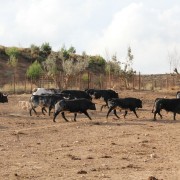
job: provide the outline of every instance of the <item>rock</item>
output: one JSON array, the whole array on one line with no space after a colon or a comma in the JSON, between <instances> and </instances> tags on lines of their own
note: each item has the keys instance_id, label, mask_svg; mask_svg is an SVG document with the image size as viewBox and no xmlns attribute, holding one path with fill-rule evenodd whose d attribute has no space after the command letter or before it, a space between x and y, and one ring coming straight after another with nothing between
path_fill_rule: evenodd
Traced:
<instances>
[{"instance_id":1,"label":"rock","mask_svg":"<svg viewBox=\"0 0 180 180\"><path fill-rule=\"evenodd\" d=\"M78 174L87 174L87 171L83 170L81 170L76 173Z\"/></svg>"},{"instance_id":2,"label":"rock","mask_svg":"<svg viewBox=\"0 0 180 180\"><path fill-rule=\"evenodd\" d=\"M151 176L147 179L150 180L159 180L155 177Z\"/></svg>"},{"instance_id":3,"label":"rock","mask_svg":"<svg viewBox=\"0 0 180 180\"><path fill-rule=\"evenodd\" d=\"M154 154L150 154L150 157L153 158L157 158L157 155L153 153Z\"/></svg>"}]
</instances>

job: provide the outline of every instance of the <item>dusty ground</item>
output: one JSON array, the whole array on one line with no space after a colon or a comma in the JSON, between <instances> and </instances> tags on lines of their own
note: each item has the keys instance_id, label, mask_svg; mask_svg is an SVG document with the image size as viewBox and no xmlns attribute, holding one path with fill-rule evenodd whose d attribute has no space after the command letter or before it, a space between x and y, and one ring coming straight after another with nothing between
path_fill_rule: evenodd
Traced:
<instances>
[{"instance_id":1,"label":"dusty ground","mask_svg":"<svg viewBox=\"0 0 180 180\"><path fill-rule=\"evenodd\" d=\"M107 110L99 111L99 105L96 112L89 112L93 120L91 121L83 115L77 115L77 122L65 122L59 115L56 123L52 123L52 117L41 115L39 110L39 116L30 117L28 113L17 106L18 100L27 100L31 95L9 95L9 104L0 104L0 179L6 180L17 179L17 180L24 179L42 180L49 179L61 179L69 180L86 179L90 180L95 179L130 180L146 180L151 176L165 180L180 180L180 115L177 115L177 120L173 121L172 113L163 112L163 120L152 121L153 115L151 111L154 99L157 97L174 97L176 93L158 92L142 92L124 91L119 93L120 97L125 97L129 96L143 98L143 109L139 109L136 113L140 116L138 120L133 113L129 113L124 121L122 115L120 120L115 120L111 113L107 122L105 117ZM71 120L71 115L66 116Z\"/></svg>"}]
</instances>

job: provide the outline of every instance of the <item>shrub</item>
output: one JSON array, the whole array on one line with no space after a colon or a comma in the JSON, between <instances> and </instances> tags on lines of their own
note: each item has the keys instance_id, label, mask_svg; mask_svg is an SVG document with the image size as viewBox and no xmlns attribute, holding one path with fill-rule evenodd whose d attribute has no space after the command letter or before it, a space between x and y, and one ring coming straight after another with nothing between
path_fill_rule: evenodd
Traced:
<instances>
[{"instance_id":1,"label":"shrub","mask_svg":"<svg viewBox=\"0 0 180 180\"><path fill-rule=\"evenodd\" d=\"M19 52L18 48L14 47L10 47L12 48L7 48L6 47L5 52L9 57L13 56L17 58L18 54L19 56Z\"/></svg>"},{"instance_id":2,"label":"shrub","mask_svg":"<svg viewBox=\"0 0 180 180\"><path fill-rule=\"evenodd\" d=\"M40 76L43 71L41 66L39 62L36 61L32 64L31 64L27 70L27 76L30 78L36 79L40 77Z\"/></svg>"}]
</instances>

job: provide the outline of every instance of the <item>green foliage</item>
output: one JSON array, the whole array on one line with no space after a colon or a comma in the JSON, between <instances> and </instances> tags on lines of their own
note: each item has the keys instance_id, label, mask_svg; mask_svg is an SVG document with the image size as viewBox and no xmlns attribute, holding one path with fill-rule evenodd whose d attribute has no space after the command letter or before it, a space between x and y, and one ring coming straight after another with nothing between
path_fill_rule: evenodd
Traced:
<instances>
[{"instance_id":1,"label":"green foliage","mask_svg":"<svg viewBox=\"0 0 180 180\"><path fill-rule=\"evenodd\" d=\"M115 75L119 75L121 72L121 67L119 62L108 61L106 65L105 70L107 73L110 73Z\"/></svg>"},{"instance_id":2,"label":"green foliage","mask_svg":"<svg viewBox=\"0 0 180 180\"><path fill-rule=\"evenodd\" d=\"M39 78L41 74L43 71L41 66L39 62L37 61L36 61L32 64L31 64L27 70L26 75L27 73L27 77L35 79Z\"/></svg>"},{"instance_id":3,"label":"green foliage","mask_svg":"<svg viewBox=\"0 0 180 180\"><path fill-rule=\"evenodd\" d=\"M96 56L91 56L89 62L89 69L93 71L100 72L104 72L105 70L105 68L106 62L104 58L98 55Z\"/></svg>"},{"instance_id":4,"label":"green foliage","mask_svg":"<svg viewBox=\"0 0 180 180\"><path fill-rule=\"evenodd\" d=\"M19 56L19 52L18 48L14 47L10 47L12 48L7 48L6 47L5 52L10 58L12 56L16 58L17 58L18 54Z\"/></svg>"},{"instance_id":5,"label":"green foliage","mask_svg":"<svg viewBox=\"0 0 180 180\"><path fill-rule=\"evenodd\" d=\"M73 59L71 58L67 60L64 60L62 65L63 67L63 71L64 71L66 75L70 76L72 75L76 75L81 72L82 72L87 68L89 63L88 58L85 58L79 57L75 59Z\"/></svg>"},{"instance_id":6,"label":"green foliage","mask_svg":"<svg viewBox=\"0 0 180 180\"><path fill-rule=\"evenodd\" d=\"M63 58L66 60L70 58L70 54L75 54L76 53L76 49L72 46L67 50L65 46L66 45L63 45L60 51L60 53L64 54L63 55Z\"/></svg>"},{"instance_id":7,"label":"green foliage","mask_svg":"<svg viewBox=\"0 0 180 180\"><path fill-rule=\"evenodd\" d=\"M15 56L11 55L9 61L8 60L8 65L14 68L16 68L18 63L18 60Z\"/></svg>"},{"instance_id":8,"label":"green foliage","mask_svg":"<svg viewBox=\"0 0 180 180\"><path fill-rule=\"evenodd\" d=\"M42 44L40 48L41 56L43 56L45 58L51 53L52 49L53 48L49 45L50 44L46 42Z\"/></svg>"},{"instance_id":9,"label":"green foliage","mask_svg":"<svg viewBox=\"0 0 180 180\"><path fill-rule=\"evenodd\" d=\"M31 56L34 58L38 58L40 52L40 48L37 46L33 44L30 46L31 54Z\"/></svg>"},{"instance_id":10,"label":"green foliage","mask_svg":"<svg viewBox=\"0 0 180 180\"><path fill-rule=\"evenodd\" d=\"M69 53L76 53L76 50L72 45L68 50Z\"/></svg>"},{"instance_id":11,"label":"green foliage","mask_svg":"<svg viewBox=\"0 0 180 180\"><path fill-rule=\"evenodd\" d=\"M43 63L43 68L45 69L49 76L54 77L55 77L58 72L61 71L62 71L62 66L60 60L57 55L58 54L52 53L51 53L46 60L46 61L43 62L42 65Z\"/></svg>"},{"instance_id":12,"label":"green foliage","mask_svg":"<svg viewBox=\"0 0 180 180\"><path fill-rule=\"evenodd\" d=\"M125 62L124 65L123 73L127 75L128 76L132 76L134 72L132 67L134 56L132 54L131 49L132 48L128 47L127 57Z\"/></svg>"},{"instance_id":13,"label":"green foliage","mask_svg":"<svg viewBox=\"0 0 180 180\"><path fill-rule=\"evenodd\" d=\"M82 79L84 82L88 82L88 77L89 79L88 74L89 73L85 73L82 75Z\"/></svg>"},{"instance_id":14,"label":"green foliage","mask_svg":"<svg viewBox=\"0 0 180 180\"><path fill-rule=\"evenodd\" d=\"M94 63L99 65L100 66L104 66L105 64L106 63L104 58L98 55L96 56L91 56L90 58L90 62L88 63L93 64Z\"/></svg>"},{"instance_id":15,"label":"green foliage","mask_svg":"<svg viewBox=\"0 0 180 180\"><path fill-rule=\"evenodd\" d=\"M63 45L60 51L60 54L63 56L61 57L65 59L65 60L69 59L70 56L68 51L65 46L66 45Z\"/></svg>"},{"instance_id":16,"label":"green foliage","mask_svg":"<svg viewBox=\"0 0 180 180\"><path fill-rule=\"evenodd\" d=\"M117 59L116 55L113 55L112 58L112 60L107 62L106 65L105 70L108 74L109 73L116 75L119 75L121 72L121 65L119 61Z\"/></svg>"}]
</instances>

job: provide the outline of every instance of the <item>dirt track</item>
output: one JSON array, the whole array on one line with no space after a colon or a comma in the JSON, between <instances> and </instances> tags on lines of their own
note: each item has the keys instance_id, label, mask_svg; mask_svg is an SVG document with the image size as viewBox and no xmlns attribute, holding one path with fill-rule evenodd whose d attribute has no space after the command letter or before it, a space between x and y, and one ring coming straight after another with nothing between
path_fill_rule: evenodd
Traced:
<instances>
[{"instance_id":1,"label":"dirt track","mask_svg":"<svg viewBox=\"0 0 180 180\"><path fill-rule=\"evenodd\" d=\"M180 115L177 115L177 120L173 121L173 114L162 111L163 117L162 121L158 116L158 121L152 121L153 115L151 111L154 99L157 97L162 97L166 96L170 98L175 96L174 92L169 93L165 92L158 93L152 92L142 92L124 91L119 93L120 97L125 97L129 96L143 98L143 109L139 109L136 113L140 116L138 120L133 113L129 113L125 119L121 116L120 120L115 120L111 113L107 122L105 117L107 109L100 113L98 105L96 112L89 112L93 120L91 121L83 115L77 115L77 122L65 122L59 115L56 123L52 123L52 117L44 116L39 113L39 116L30 117L28 112L19 109L16 103L20 100L27 100L30 95L9 95L9 104L0 104L0 179L4 180L19 179L35 179L39 180L50 179L64 179L69 180L86 179L90 180L95 179L130 180L146 180L151 176L165 180L180 180ZM71 115L66 116L71 119Z\"/></svg>"}]
</instances>

